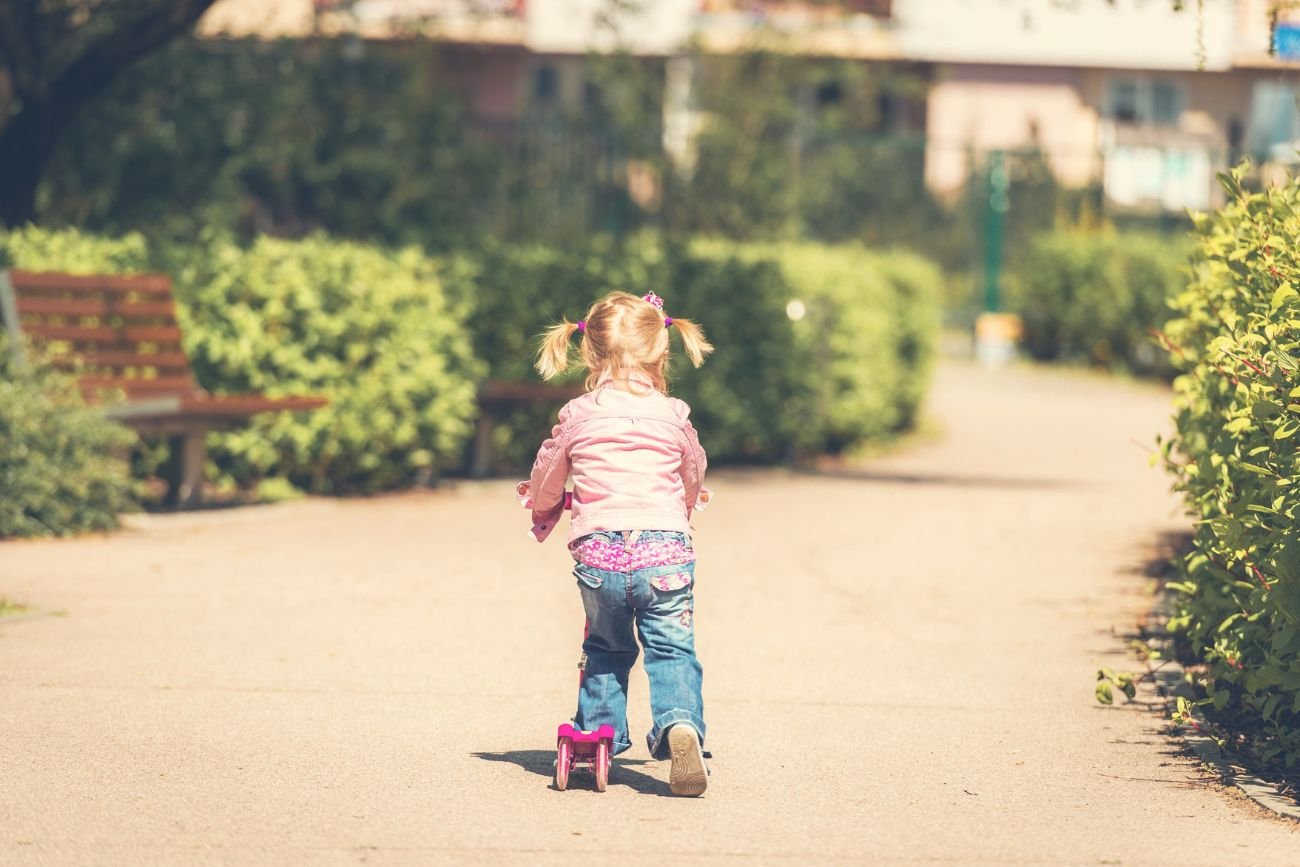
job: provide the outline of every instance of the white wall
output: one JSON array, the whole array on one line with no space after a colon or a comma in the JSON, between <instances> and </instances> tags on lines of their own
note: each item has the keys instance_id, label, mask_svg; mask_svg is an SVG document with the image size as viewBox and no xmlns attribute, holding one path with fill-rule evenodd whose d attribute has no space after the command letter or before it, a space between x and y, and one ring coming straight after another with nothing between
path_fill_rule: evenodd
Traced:
<instances>
[{"instance_id":1,"label":"white wall","mask_svg":"<svg viewBox=\"0 0 1300 867\"><path fill-rule=\"evenodd\" d=\"M544 53L584 53L590 50L624 49L638 54L669 54L682 47L692 35L700 0L641 0L629 4L631 11L611 16L610 27L600 23L600 12L609 10L612 5L608 0L529 0L526 7L527 45L531 50Z\"/></svg>"},{"instance_id":2,"label":"white wall","mask_svg":"<svg viewBox=\"0 0 1300 867\"><path fill-rule=\"evenodd\" d=\"M912 59L958 62L1169 70L1194 69L1199 65L1197 2L1187 2L1185 11L1175 13L1169 0L1096 0L895 0L894 11L901 54ZM1236 18L1235 0L1204 0L1205 69L1226 69L1231 62Z\"/></svg>"}]
</instances>

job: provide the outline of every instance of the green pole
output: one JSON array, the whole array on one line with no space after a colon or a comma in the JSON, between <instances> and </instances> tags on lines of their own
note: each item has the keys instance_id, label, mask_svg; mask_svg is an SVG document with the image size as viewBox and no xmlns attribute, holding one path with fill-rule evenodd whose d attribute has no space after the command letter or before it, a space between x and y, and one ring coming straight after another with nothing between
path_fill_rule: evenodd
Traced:
<instances>
[{"instance_id":1,"label":"green pole","mask_svg":"<svg viewBox=\"0 0 1300 867\"><path fill-rule=\"evenodd\" d=\"M1000 150L990 152L988 175L989 194L985 212L984 299L984 312L996 313L1000 308L1000 275L1002 264L1004 219L1010 204L1008 195L1009 183L1004 152Z\"/></svg>"}]
</instances>

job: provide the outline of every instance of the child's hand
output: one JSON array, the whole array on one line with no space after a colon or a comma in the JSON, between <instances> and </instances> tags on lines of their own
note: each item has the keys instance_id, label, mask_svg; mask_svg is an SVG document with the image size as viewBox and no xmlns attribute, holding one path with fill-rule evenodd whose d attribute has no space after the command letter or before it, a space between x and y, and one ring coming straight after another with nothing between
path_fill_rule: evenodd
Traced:
<instances>
[{"instance_id":1,"label":"child's hand","mask_svg":"<svg viewBox=\"0 0 1300 867\"><path fill-rule=\"evenodd\" d=\"M531 486L529 481L522 481L517 484L516 489L516 496L521 506L526 509L532 510L534 507L534 503L531 497ZM563 510L572 510L573 492L565 490L562 505Z\"/></svg>"},{"instance_id":2,"label":"child's hand","mask_svg":"<svg viewBox=\"0 0 1300 867\"><path fill-rule=\"evenodd\" d=\"M694 507L694 511L704 511L709 505L713 495L710 489L702 487L699 492L696 503Z\"/></svg>"}]
</instances>

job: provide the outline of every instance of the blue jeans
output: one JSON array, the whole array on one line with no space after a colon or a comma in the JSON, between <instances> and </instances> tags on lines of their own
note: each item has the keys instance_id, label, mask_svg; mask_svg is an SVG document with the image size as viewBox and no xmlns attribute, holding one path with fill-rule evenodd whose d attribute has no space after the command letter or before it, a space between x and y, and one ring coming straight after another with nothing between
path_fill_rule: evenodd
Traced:
<instances>
[{"instance_id":1,"label":"blue jeans","mask_svg":"<svg viewBox=\"0 0 1300 867\"><path fill-rule=\"evenodd\" d=\"M586 657L585 676L579 692L575 726L590 731L605 723L615 728L614 754L631 748L626 717L628 676L640 650L633 635L634 623L645 653L644 667L648 677L653 724L646 741L654 758L668 758L669 752L665 734L672 725L687 724L694 728L703 744L705 730L701 689L703 672L694 652L693 612L694 563L650 567L629 572L608 571L576 563L574 570L582 595L589 630L582 647ZM678 589L660 590L652 579L673 575L689 575L690 581Z\"/></svg>"}]
</instances>

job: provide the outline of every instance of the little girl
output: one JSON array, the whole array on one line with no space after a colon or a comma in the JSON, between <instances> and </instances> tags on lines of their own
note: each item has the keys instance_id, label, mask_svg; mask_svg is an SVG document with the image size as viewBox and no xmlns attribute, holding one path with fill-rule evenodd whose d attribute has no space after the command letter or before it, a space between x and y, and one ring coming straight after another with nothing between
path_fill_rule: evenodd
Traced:
<instances>
[{"instance_id":1,"label":"little girl","mask_svg":"<svg viewBox=\"0 0 1300 867\"><path fill-rule=\"evenodd\" d=\"M579 334L581 362L588 372L585 394L564 405L551 435L540 447L530 478L534 539L546 539L564 511L566 478L573 476L572 514L569 544L588 622L588 634L584 642L585 674L579 693L575 727L587 731L609 723L615 730L614 754L630 748L626 711L628 676L638 654L633 624L644 648L653 723L647 739L652 757L671 758L670 789L677 795L698 796L706 790L708 780L702 747L705 734L701 693L702 669L694 653L693 608L694 557L689 520L693 509L709 497L701 485L707 462L683 401L667 396L665 369L669 354L669 330L677 330L692 364L698 367L712 348L695 322L664 316L663 301L652 292L642 298L615 291L594 304L583 321L558 323L546 332L535 366L546 380L569 367L569 340Z\"/></svg>"}]
</instances>

